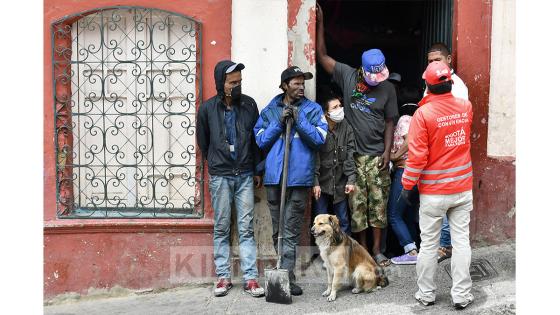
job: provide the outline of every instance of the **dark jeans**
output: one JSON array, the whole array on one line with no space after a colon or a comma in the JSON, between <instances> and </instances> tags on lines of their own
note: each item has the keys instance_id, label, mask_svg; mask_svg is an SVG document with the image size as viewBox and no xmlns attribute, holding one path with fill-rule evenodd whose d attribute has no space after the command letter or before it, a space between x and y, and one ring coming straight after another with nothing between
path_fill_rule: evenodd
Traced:
<instances>
[{"instance_id":1,"label":"dark jeans","mask_svg":"<svg viewBox=\"0 0 560 315\"><path fill-rule=\"evenodd\" d=\"M284 212L284 221L283 242L281 268L289 271L291 281L295 281L295 275L293 271L295 267L296 257L296 248L299 243L305 208L309 193L309 187L288 187L286 190L286 200ZM274 246L278 252L278 240L281 191L280 185L272 185L266 187L268 204L272 220Z\"/></svg>"},{"instance_id":2,"label":"dark jeans","mask_svg":"<svg viewBox=\"0 0 560 315\"><path fill-rule=\"evenodd\" d=\"M326 214L330 213L336 215L338 219L341 230L348 235L351 235L351 228L348 213L348 201L349 200L345 199L339 203L333 204L334 199L332 195L321 193L320 198L317 200L313 199L313 208L314 216L321 214Z\"/></svg>"},{"instance_id":3,"label":"dark jeans","mask_svg":"<svg viewBox=\"0 0 560 315\"><path fill-rule=\"evenodd\" d=\"M450 225L449 224L447 215L444 215L442 224L440 240L440 246L443 247L450 247L451 245Z\"/></svg>"},{"instance_id":4,"label":"dark jeans","mask_svg":"<svg viewBox=\"0 0 560 315\"><path fill-rule=\"evenodd\" d=\"M388 216L391 227L397 237L401 246L403 246L405 253L417 248L412 237L416 234L416 224L415 220L417 209L409 207L404 200L399 198L401 192L403 188L402 185L401 180L404 170L403 168L397 168L392 178L391 189L388 204Z\"/></svg>"}]
</instances>

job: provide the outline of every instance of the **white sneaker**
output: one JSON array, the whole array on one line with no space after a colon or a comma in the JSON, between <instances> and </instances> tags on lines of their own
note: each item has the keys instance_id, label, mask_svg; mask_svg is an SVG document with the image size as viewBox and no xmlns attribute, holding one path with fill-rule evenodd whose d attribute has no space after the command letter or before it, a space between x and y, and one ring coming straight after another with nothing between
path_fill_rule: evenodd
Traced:
<instances>
[{"instance_id":1,"label":"white sneaker","mask_svg":"<svg viewBox=\"0 0 560 315\"><path fill-rule=\"evenodd\" d=\"M466 298L463 302L455 303L454 301L454 307L457 309L463 309L465 308L473 302L474 298L474 296L473 295L469 293Z\"/></svg>"},{"instance_id":2,"label":"white sneaker","mask_svg":"<svg viewBox=\"0 0 560 315\"><path fill-rule=\"evenodd\" d=\"M419 292L416 292L415 295L415 299L423 305L426 306L431 306L435 304L435 300L430 301L423 298Z\"/></svg>"}]
</instances>

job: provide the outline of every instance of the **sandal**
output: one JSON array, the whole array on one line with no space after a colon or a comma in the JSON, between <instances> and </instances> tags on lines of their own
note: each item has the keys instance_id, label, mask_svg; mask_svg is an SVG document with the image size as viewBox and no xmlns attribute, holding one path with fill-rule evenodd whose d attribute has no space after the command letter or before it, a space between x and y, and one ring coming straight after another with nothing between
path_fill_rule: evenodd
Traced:
<instances>
[{"instance_id":1,"label":"sandal","mask_svg":"<svg viewBox=\"0 0 560 315\"><path fill-rule=\"evenodd\" d=\"M439 263L447 259L451 258L452 254L452 247L439 247L438 250L438 263Z\"/></svg>"},{"instance_id":2,"label":"sandal","mask_svg":"<svg viewBox=\"0 0 560 315\"><path fill-rule=\"evenodd\" d=\"M376 255L375 255L374 259L378 265L379 265L382 267L386 267L390 265L391 265L391 260L388 259L384 254L380 253Z\"/></svg>"}]
</instances>

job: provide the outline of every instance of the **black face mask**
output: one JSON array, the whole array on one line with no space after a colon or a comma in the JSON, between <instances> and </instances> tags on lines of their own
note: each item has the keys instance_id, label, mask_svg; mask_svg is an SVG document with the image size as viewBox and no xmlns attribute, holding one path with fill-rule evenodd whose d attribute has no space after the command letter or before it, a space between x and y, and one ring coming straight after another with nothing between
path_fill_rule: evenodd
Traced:
<instances>
[{"instance_id":1,"label":"black face mask","mask_svg":"<svg viewBox=\"0 0 560 315\"><path fill-rule=\"evenodd\" d=\"M451 81L447 81L434 85L428 85L428 87L429 91L433 94L443 94L451 92L452 88L452 84Z\"/></svg>"},{"instance_id":2,"label":"black face mask","mask_svg":"<svg viewBox=\"0 0 560 315\"><path fill-rule=\"evenodd\" d=\"M241 85L236 85L238 86L233 87L231 91L231 95L232 101L236 102L240 102L239 101L241 97Z\"/></svg>"}]
</instances>

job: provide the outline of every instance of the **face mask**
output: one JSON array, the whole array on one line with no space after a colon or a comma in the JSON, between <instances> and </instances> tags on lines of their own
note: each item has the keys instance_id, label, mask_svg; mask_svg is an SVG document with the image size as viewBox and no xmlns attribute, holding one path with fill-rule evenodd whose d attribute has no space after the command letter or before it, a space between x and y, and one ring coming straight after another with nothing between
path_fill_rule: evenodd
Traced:
<instances>
[{"instance_id":1,"label":"face mask","mask_svg":"<svg viewBox=\"0 0 560 315\"><path fill-rule=\"evenodd\" d=\"M341 122L344 118L344 112L342 107L341 107L334 110L329 113L329 118L336 123L337 123Z\"/></svg>"},{"instance_id":2,"label":"face mask","mask_svg":"<svg viewBox=\"0 0 560 315\"><path fill-rule=\"evenodd\" d=\"M380 83L374 80L369 78L369 76L364 73L363 77L365 82L370 86L372 86L373 87L378 85Z\"/></svg>"},{"instance_id":3,"label":"face mask","mask_svg":"<svg viewBox=\"0 0 560 315\"><path fill-rule=\"evenodd\" d=\"M231 91L231 95L232 101L234 101L236 102L240 100L241 96L241 85L236 85L238 86L233 87Z\"/></svg>"},{"instance_id":4,"label":"face mask","mask_svg":"<svg viewBox=\"0 0 560 315\"><path fill-rule=\"evenodd\" d=\"M447 81L438 84L429 86L428 89L431 94L442 94L451 92L452 88L452 81Z\"/></svg>"}]
</instances>

